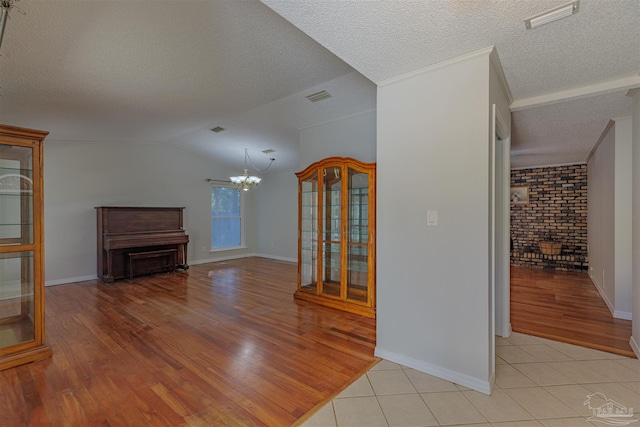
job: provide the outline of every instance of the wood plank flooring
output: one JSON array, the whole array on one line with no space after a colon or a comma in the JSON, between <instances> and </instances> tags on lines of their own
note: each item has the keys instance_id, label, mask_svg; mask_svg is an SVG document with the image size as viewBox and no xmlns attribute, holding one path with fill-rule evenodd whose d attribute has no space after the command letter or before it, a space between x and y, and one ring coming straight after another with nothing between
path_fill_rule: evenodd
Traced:
<instances>
[{"instance_id":1,"label":"wood plank flooring","mask_svg":"<svg viewBox=\"0 0 640 427\"><path fill-rule=\"evenodd\" d=\"M296 264L259 258L244 259L192 266L188 273L167 273L121 281L109 285L89 281L46 288L46 337L53 350L53 358L0 372L0 426L288 426L335 395L374 364L375 320L304 302L295 302Z\"/></svg>"},{"instance_id":2,"label":"wood plank flooring","mask_svg":"<svg viewBox=\"0 0 640 427\"><path fill-rule=\"evenodd\" d=\"M631 321L614 318L587 274L571 272L557 272L511 266L511 323L514 331L601 350L636 358L629 344L631 334Z\"/></svg>"}]
</instances>

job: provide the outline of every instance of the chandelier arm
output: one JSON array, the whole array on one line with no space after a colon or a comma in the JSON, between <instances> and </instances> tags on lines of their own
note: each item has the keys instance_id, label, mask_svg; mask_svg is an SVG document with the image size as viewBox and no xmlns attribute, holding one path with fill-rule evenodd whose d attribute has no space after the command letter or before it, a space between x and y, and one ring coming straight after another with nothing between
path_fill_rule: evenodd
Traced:
<instances>
[{"instance_id":1,"label":"chandelier arm","mask_svg":"<svg viewBox=\"0 0 640 427\"><path fill-rule=\"evenodd\" d=\"M16 1L17 2L21 0L0 0L0 8L1 8L7 12L8 12L14 9L19 13L22 15L26 15L26 12L25 12L16 5Z\"/></svg>"},{"instance_id":2,"label":"chandelier arm","mask_svg":"<svg viewBox=\"0 0 640 427\"><path fill-rule=\"evenodd\" d=\"M6 27L7 21L9 17L9 13L13 8L19 13L23 15L27 14L14 4L20 0L0 0L0 47L2 44L3 37Z\"/></svg>"},{"instance_id":3,"label":"chandelier arm","mask_svg":"<svg viewBox=\"0 0 640 427\"><path fill-rule=\"evenodd\" d=\"M3 7L5 6L0 6L0 46L1 46L5 28L8 16L8 8Z\"/></svg>"},{"instance_id":4,"label":"chandelier arm","mask_svg":"<svg viewBox=\"0 0 640 427\"><path fill-rule=\"evenodd\" d=\"M248 153L247 149L245 149L245 169L246 167L246 161L248 157L250 163L253 168L254 169L259 172L267 171L271 166L275 160L275 158L270 158L270 162L268 166L266 168L262 169L256 167Z\"/></svg>"}]
</instances>

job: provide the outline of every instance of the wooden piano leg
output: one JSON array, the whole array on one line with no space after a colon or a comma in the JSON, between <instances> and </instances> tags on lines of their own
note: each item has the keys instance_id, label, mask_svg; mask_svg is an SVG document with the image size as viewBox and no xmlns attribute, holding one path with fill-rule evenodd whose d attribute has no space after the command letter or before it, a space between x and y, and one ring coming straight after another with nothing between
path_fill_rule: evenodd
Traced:
<instances>
[{"instance_id":1,"label":"wooden piano leg","mask_svg":"<svg viewBox=\"0 0 640 427\"><path fill-rule=\"evenodd\" d=\"M112 274L112 252L113 251L109 250L106 255L107 255L107 274L103 276L103 282L107 283L111 283L115 280Z\"/></svg>"},{"instance_id":2,"label":"wooden piano leg","mask_svg":"<svg viewBox=\"0 0 640 427\"><path fill-rule=\"evenodd\" d=\"M181 244L182 250L181 264L178 265L178 269L179 268L183 270L188 270L189 266L187 264L187 244L185 243Z\"/></svg>"}]
</instances>

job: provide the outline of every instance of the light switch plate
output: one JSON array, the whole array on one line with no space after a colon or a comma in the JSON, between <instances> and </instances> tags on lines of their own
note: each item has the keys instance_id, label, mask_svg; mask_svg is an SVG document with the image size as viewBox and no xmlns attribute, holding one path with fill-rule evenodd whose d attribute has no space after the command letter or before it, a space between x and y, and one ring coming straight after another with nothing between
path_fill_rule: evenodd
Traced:
<instances>
[{"instance_id":1,"label":"light switch plate","mask_svg":"<svg viewBox=\"0 0 640 427\"><path fill-rule=\"evenodd\" d=\"M431 210L427 211L427 226L438 226L438 213L439 212Z\"/></svg>"}]
</instances>

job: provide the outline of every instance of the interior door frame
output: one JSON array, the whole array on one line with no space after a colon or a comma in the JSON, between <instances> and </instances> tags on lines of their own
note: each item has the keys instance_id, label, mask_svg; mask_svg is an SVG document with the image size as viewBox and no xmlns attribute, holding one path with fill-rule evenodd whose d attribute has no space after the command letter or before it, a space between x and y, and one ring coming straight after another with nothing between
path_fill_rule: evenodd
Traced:
<instances>
[{"instance_id":1,"label":"interior door frame","mask_svg":"<svg viewBox=\"0 0 640 427\"><path fill-rule=\"evenodd\" d=\"M512 333L510 318L510 180L511 163L510 158L510 128L494 103L492 107L492 165L493 212L492 220L494 227L492 241L493 255L492 282L494 289L494 334L506 338Z\"/></svg>"}]
</instances>

